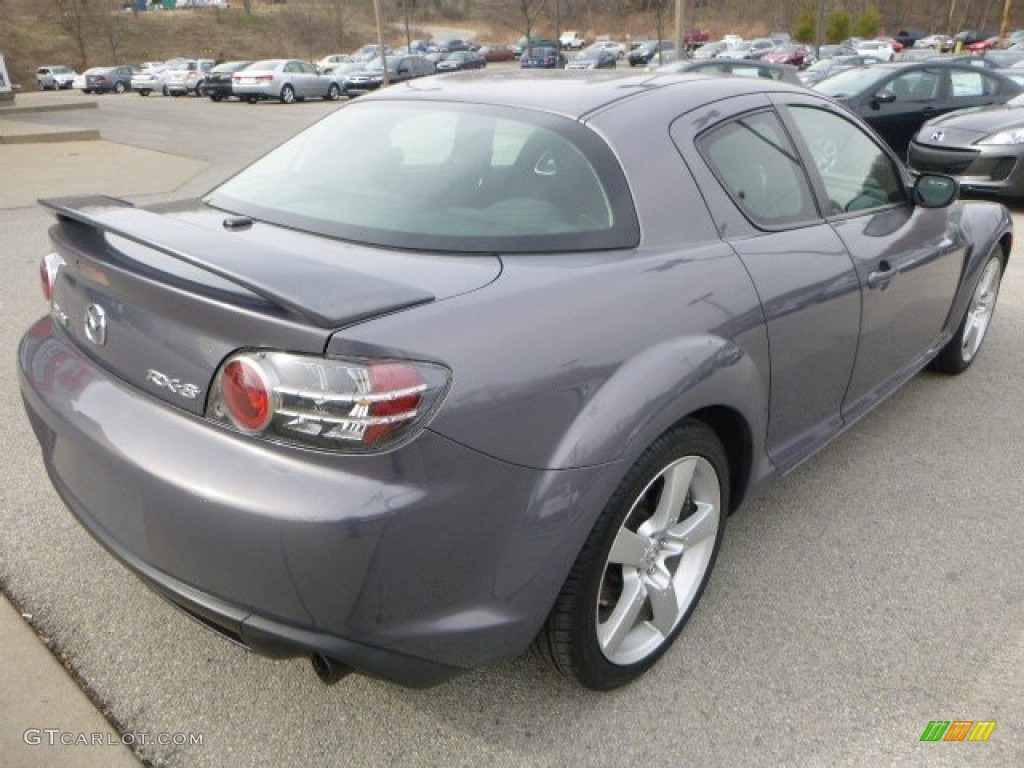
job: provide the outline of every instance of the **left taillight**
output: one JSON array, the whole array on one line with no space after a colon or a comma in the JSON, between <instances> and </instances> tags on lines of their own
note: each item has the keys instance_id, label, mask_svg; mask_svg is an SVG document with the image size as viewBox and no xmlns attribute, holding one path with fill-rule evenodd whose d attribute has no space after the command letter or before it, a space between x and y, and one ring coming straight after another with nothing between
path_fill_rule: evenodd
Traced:
<instances>
[{"instance_id":1,"label":"left taillight","mask_svg":"<svg viewBox=\"0 0 1024 768\"><path fill-rule=\"evenodd\" d=\"M314 448L349 453L381 452L409 441L425 428L443 400L451 380L451 372L442 365L417 361L375 359L371 360L332 358L267 351L243 351L226 359L215 377L206 417L242 432L272 440Z\"/></svg>"},{"instance_id":2,"label":"left taillight","mask_svg":"<svg viewBox=\"0 0 1024 768\"><path fill-rule=\"evenodd\" d=\"M62 257L56 253L49 253L40 260L39 270L42 292L47 302L52 302L54 287L60 267L64 264Z\"/></svg>"}]
</instances>

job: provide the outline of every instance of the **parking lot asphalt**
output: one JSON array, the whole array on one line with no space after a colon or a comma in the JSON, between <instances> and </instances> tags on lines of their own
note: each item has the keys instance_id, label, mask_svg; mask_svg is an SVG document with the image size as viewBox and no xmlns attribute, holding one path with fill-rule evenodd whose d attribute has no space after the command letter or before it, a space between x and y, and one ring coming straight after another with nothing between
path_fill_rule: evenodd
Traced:
<instances>
[{"instance_id":1,"label":"parking lot asphalt","mask_svg":"<svg viewBox=\"0 0 1024 768\"><path fill-rule=\"evenodd\" d=\"M34 205L34 197L99 191L143 202L196 194L337 105L249 105L101 96L98 110L32 115L43 126L97 128L103 140L67 145L0 146L0 305L5 317L0 340L6 351L0 406L9 426L0 450L6 477L0 492L0 584L75 677L67 675L41 645L7 639L24 627L11 611L0 611L0 763L7 765L115 765L123 746L25 744L27 729L108 733L132 744L137 757L160 766L442 765L447 766L617 766L665 763L714 766L1019 765L1024 761L1024 528L1021 524L1024 399L1024 271L1016 245L987 343L971 372L955 379L924 373L839 440L731 518L718 564L702 603L676 646L643 681L609 695L585 692L527 658L485 669L434 689L413 692L353 675L332 688L322 687L303 660L276 662L254 657L197 627L146 590L79 528L50 487L17 393L13 350L21 333L46 310L38 290L37 263L46 246L47 215ZM991 720L998 724L985 743L921 743L921 734L932 720ZM81 714L68 714L83 690L91 697ZM46 681L34 671L46 667L57 674ZM1013 214L1021 234L1024 216Z\"/></svg>"}]
</instances>

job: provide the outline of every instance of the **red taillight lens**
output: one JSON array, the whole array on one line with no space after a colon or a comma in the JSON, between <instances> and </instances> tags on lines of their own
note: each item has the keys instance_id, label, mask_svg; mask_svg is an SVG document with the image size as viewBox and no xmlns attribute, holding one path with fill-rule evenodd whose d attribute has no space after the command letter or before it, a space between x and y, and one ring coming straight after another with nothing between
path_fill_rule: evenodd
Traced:
<instances>
[{"instance_id":1,"label":"red taillight lens","mask_svg":"<svg viewBox=\"0 0 1024 768\"><path fill-rule=\"evenodd\" d=\"M255 351L234 354L221 369L207 409L207 417L245 432L300 445L350 453L379 452L411 439L422 430L439 406L450 384L450 370L434 363L387 360L357 360Z\"/></svg>"},{"instance_id":2,"label":"red taillight lens","mask_svg":"<svg viewBox=\"0 0 1024 768\"><path fill-rule=\"evenodd\" d=\"M52 284L47 266L45 260L41 260L39 267L40 277L43 294L47 302L52 301Z\"/></svg>"},{"instance_id":3,"label":"red taillight lens","mask_svg":"<svg viewBox=\"0 0 1024 768\"><path fill-rule=\"evenodd\" d=\"M422 400L422 393L425 383L414 367L406 364L375 364L368 367L373 392L382 393L389 393L390 399L377 400L369 404L368 415L371 419L381 421L368 427L364 435L364 440L373 443L401 426L403 420L415 415Z\"/></svg>"},{"instance_id":4,"label":"red taillight lens","mask_svg":"<svg viewBox=\"0 0 1024 768\"><path fill-rule=\"evenodd\" d=\"M231 421L241 430L252 433L262 431L269 423L273 415L272 396L267 378L257 362L247 358L239 358L230 362L224 369L221 380L221 391L226 412Z\"/></svg>"}]
</instances>

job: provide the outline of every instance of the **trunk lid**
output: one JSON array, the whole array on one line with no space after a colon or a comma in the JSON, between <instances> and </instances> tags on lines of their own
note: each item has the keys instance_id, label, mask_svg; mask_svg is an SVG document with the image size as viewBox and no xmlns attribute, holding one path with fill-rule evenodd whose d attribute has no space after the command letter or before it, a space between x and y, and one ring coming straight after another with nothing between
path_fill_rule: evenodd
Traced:
<instances>
[{"instance_id":1,"label":"trunk lid","mask_svg":"<svg viewBox=\"0 0 1024 768\"><path fill-rule=\"evenodd\" d=\"M49 235L63 262L53 286L52 315L88 356L120 378L169 403L198 414L203 413L210 384L223 358L239 348L263 348L322 354L332 333L352 324L478 289L494 280L501 270L497 256L435 256L353 245L225 214L195 202L140 209L113 198L91 197L41 201L58 215Z\"/></svg>"}]
</instances>

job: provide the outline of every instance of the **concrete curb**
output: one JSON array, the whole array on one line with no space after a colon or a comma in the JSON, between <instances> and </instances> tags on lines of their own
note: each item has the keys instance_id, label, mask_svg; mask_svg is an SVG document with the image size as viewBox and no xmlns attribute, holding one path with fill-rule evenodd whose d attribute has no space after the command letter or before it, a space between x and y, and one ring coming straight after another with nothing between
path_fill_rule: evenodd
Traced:
<instances>
[{"instance_id":1,"label":"concrete curb","mask_svg":"<svg viewBox=\"0 0 1024 768\"><path fill-rule=\"evenodd\" d=\"M28 105L0 104L0 118L16 115L33 113L63 111L85 109L95 109L98 103L94 101L72 101L67 103L40 103Z\"/></svg>"},{"instance_id":2,"label":"concrete curb","mask_svg":"<svg viewBox=\"0 0 1024 768\"><path fill-rule=\"evenodd\" d=\"M20 144L80 141L100 140L100 132L95 129L67 129L2 119L2 113L0 113L0 144Z\"/></svg>"},{"instance_id":3,"label":"concrete curb","mask_svg":"<svg viewBox=\"0 0 1024 768\"><path fill-rule=\"evenodd\" d=\"M21 122L18 118L23 115L97 108L97 100L83 98L77 94L41 92L21 96L21 102L0 104L0 144L25 144L100 140L100 132L95 129L73 129Z\"/></svg>"},{"instance_id":4,"label":"concrete curb","mask_svg":"<svg viewBox=\"0 0 1024 768\"><path fill-rule=\"evenodd\" d=\"M112 725L106 721L65 669L2 594L0 594L0 639L7 657L18 662L0 665L0 739L4 746L3 764L12 768L32 768L57 765L87 768L135 768L141 764L131 750L122 743L122 737Z\"/></svg>"}]
</instances>

